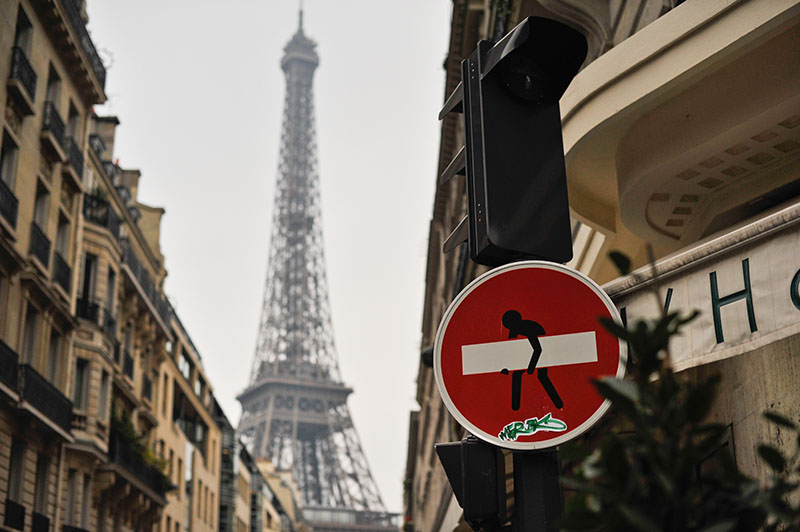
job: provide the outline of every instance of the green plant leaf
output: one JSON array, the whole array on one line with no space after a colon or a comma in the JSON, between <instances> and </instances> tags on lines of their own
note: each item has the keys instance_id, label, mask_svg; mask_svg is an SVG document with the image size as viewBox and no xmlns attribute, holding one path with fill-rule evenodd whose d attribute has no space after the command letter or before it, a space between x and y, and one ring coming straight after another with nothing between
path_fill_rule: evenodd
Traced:
<instances>
[{"instance_id":1,"label":"green plant leaf","mask_svg":"<svg viewBox=\"0 0 800 532\"><path fill-rule=\"evenodd\" d=\"M763 460L777 473L782 472L786 466L786 460L781 452L775 448L767 444L760 444L758 447L758 453Z\"/></svg>"},{"instance_id":2,"label":"green plant leaf","mask_svg":"<svg viewBox=\"0 0 800 532\"><path fill-rule=\"evenodd\" d=\"M770 411L766 411L762 414L764 418L773 423L787 428L793 429L797 429L799 427L795 422L784 416L775 412Z\"/></svg>"},{"instance_id":3,"label":"green plant leaf","mask_svg":"<svg viewBox=\"0 0 800 532\"><path fill-rule=\"evenodd\" d=\"M609 258L614 264L621 276L622 275L628 275L631 270L631 260L628 256L621 252L616 250L612 250L609 254Z\"/></svg>"}]
</instances>

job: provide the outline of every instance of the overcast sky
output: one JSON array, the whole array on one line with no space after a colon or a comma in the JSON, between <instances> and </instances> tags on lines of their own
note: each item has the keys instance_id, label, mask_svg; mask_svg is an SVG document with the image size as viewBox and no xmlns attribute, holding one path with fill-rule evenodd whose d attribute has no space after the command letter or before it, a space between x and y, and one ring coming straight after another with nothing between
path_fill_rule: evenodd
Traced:
<instances>
[{"instance_id":1,"label":"overcast sky","mask_svg":"<svg viewBox=\"0 0 800 532\"><path fill-rule=\"evenodd\" d=\"M285 82L279 64L283 46L298 27L296 0L88 0L89 29L109 68L106 91L110 101L96 112L120 117L115 150L121 166L142 170L139 201L165 208L161 243L169 273L165 291L200 351L215 394L233 423L238 423L240 408L234 397L246 387L255 345L266 268ZM415 380L418 363L428 225L431 214L438 150L439 125L436 116L443 98L445 60L452 2L448 0L305 0L305 30L317 43L321 61L314 84L327 265L334 330L343 377L355 390L348 403L371 467L390 511L401 511L409 410L415 409Z\"/></svg>"}]
</instances>

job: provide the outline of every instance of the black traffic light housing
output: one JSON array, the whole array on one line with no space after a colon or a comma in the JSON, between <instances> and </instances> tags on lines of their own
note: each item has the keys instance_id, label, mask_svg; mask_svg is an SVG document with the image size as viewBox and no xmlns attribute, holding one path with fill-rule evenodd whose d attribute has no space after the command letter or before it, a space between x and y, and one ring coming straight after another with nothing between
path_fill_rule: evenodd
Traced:
<instances>
[{"instance_id":1,"label":"black traffic light housing","mask_svg":"<svg viewBox=\"0 0 800 532\"><path fill-rule=\"evenodd\" d=\"M476 50L462 64L462 81L448 99L439 116L441 120L450 111L463 111L465 123L465 145L441 175L441 184L458 174L467 176L468 214L446 241L444 247L445 253L468 238L471 259L477 263L494 266L521 259L537 258L557 262L568 262L572 257L572 244L559 104L559 100L586 57L587 47L585 36L558 21L537 17L528 17L493 47L487 40L479 42Z\"/></svg>"},{"instance_id":2,"label":"black traffic light housing","mask_svg":"<svg viewBox=\"0 0 800 532\"><path fill-rule=\"evenodd\" d=\"M499 448L480 440L473 436L469 436L462 441L435 444L435 449L458 502L463 509L465 521L476 530L498 527L507 521L506 510L505 466L503 453Z\"/></svg>"}]
</instances>

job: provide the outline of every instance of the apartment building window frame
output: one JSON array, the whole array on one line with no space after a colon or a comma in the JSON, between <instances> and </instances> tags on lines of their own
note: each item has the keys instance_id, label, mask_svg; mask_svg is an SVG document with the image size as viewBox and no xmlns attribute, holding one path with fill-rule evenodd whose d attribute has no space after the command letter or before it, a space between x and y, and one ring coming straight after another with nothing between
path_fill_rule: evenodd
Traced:
<instances>
[{"instance_id":1,"label":"apartment building window frame","mask_svg":"<svg viewBox=\"0 0 800 532\"><path fill-rule=\"evenodd\" d=\"M47 514L48 501L50 457L42 453L38 453L36 467L34 491L34 504L33 511L39 514L43 515Z\"/></svg>"},{"instance_id":2,"label":"apartment building window frame","mask_svg":"<svg viewBox=\"0 0 800 532\"><path fill-rule=\"evenodd\" d=\"M62 332L56 328L52 326L48 346L48 357L46 369L46 378L58 388L60 381L60 369L64 345Z\"/></svg>"},{"instance_id":3,"label":"apartment building window frame","mask_svg":"<svg viewBox=\"0 0 800 532\"><path fill-rule=\"evenodd\" d=\"M63 259L69 263L70 261L69 253L71 236L71 221L69 217L65 216L63 212L58 212L58 223L55 241L55 251L60 254Z\"/></svg>"},{"instance_id":4,"label":"apartment building window frame","mask_svg":"<svg viewBox=\"0 0 800 532\"><path fill-rule=\"evenodd\" d=\"M46 102L51 102L58 112L61 93L62 78L58 73L52 61L49 65L46 95Z\"/></svg>"},{"instance_id":5,"label":"apartment building window frame","mask_svg":"<svg viewBox=\"0 0 800 532\"><path fill-rule=\"evenodd\" d=\"M4 127L2 130L2 140L0 144L0 178L13 193L16 182L16 176L20 150L16 142L10 133Z\"/></svg>"},{"instance_id":6,"label":"apartment building window frame","mask_svg":"<svg viewBox=\"0 0 800 532\"><path fill-rule=\"evenodd\" d=\"M29 17L21 5L18 5L17 18L15 27L14 46L20 48L29 58L33 40L33 27Z\"/></svg>"},{"instance_id":7,"label":"apartment building window frame","mask_svg":"<svg viewBox=\"0 0 800 532\"><path fill-rule=\"evenodd\" d=\"M110 374L105 368L101 372L101 379L98 402L98 410L97 415L102 421L106 421L109 417L110 389Z\"/></svg>"},{"instance_id":8,"label":"apartment building window frame","mask_svg":"<svg viewBox=\"0 0 800 532\"><path fill-rule=\"evenodd\" d=\"M88 302L92 302L95 294L95 285L97 276L98 256L92 253L84 253L83 264L81 292L80 298Z\"/></svg>"},{"instance_id":9,"label":"apartment building window frame","mask_svg":"<svg viewBox=\"0 0 800 532\"><path fill-rule=\"evenodd\" d=\"M37 185L34 206L34 216L33 221L42 231L47 236L47 223L49 218L50 196L50 191L46 184L41 179L37 179Z\"/></svg>"},{"instance_id":10,"label":"apartment building window frame","mask_svg":"<svg viewBox=\"0 0 800 532\"><path fill-rule=\"evenodd\" d=\"M193 364L182 345L181 347L178 364L178 368L182 376L183 376L187 383L191 383L193 381L191 380L193 369Z\"/></svg>"},{"instance_id":11,"label":"apartment building window frame","mask_svg":"<svg viewBox=\"0 0 800 532\"><path fill-rule=\"evenodd\" d=\"M34 365L36 357L41 317L41 311L29 301L26 304L25 320L23 327L21 357L23 363Z\"/></svg>"},{"instance_id":12,"label":"apartment building window frame","mask_svg":"<svg viewBox=\"0 0 800 532\"><path fill-rule=\"evenodd\" d=\"M73 139L77 146L78 144L77 140L81 138L81 116L80 112L72 99L69 99L65 136Z\"/></svg>"},{"instance_id":13,"label":"apartment building window frame","mask_svg":"<svg viewBox=\"0 0 800 532\"><path fill-rule=\"evenodd\" d=\"M84 472L83 479L81 497L81 504L80 525L82 529L89 530L89 524L91 504L91 490L92 478L90 474Z\"/></svg>"},{"instance_id":14,"label":"apartment building window frame","mask_svg":"<svg viewBox=\"0 0 800 532\"><path fill-rule=\"evenodd\" d=\"M76 357L75 366L75 371L73 383L73 403L75 410L86 412L88 408L88 401L89 383L91 371L91 366L89 360L81 357Z\"/></svg>"},{"instance_id":15,"label":"apartment building window frame","mask_svg":"<svg viewBox=\"0 0 800 532\"><path fill-rule=\"evenodd\" d=\"M169 405L168 396L169 376L167 372L163 372L163 376L161 389L162 407L162 413L164 417L169 418L171 414L171 412L168 416L168 403Z\"/></svg>"},{"instance_id":16,"label":"apartment building window frame","mask_svg":"<svg viewBox=\"0 0 800 532\"><path fill-rule=\"evenodd\" d=\"M25 441L16 437L12 437L8 468L7 498L19 504L23 504L25 462L26 456L27 446Z\"/></svg>"}]
</instances>

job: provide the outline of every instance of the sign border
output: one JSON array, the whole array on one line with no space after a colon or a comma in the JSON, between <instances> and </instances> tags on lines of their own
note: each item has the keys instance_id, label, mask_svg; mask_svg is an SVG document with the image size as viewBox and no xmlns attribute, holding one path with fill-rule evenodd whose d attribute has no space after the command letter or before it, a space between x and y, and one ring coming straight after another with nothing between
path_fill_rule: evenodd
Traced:
<instances>
[{"instance_id":1,"label":"sign border","mask_svg":"<svg viewBox=\"0 0 800 532\"><path fill-rule=\"evenodd\" d=\"M445 388L441 368L441 350L444 334L454 313L464 299L476 288L493 277L509 271L534 267L553 270L566 274L583 282L601 299L615 322L622 326L621 316L610 298L597 283L579 271L558 263L536 260L529 260L510 263L496 268L485 273L475 279L462 290L453 300L446 311L437 330L434 345L433 359L435 380L440 396L451 415L470 433L493 445L513 450L539 450L557 446L573 439L585 432L601 419L611 405L609 400L605 399L598 409L582 424L566 433L544 442L527 442L505 441L478 428L468 420L456 407ZM627 342L618 338L620 349L616 378L624 378L627 362Z\"/></svg>"}]
</instances>

